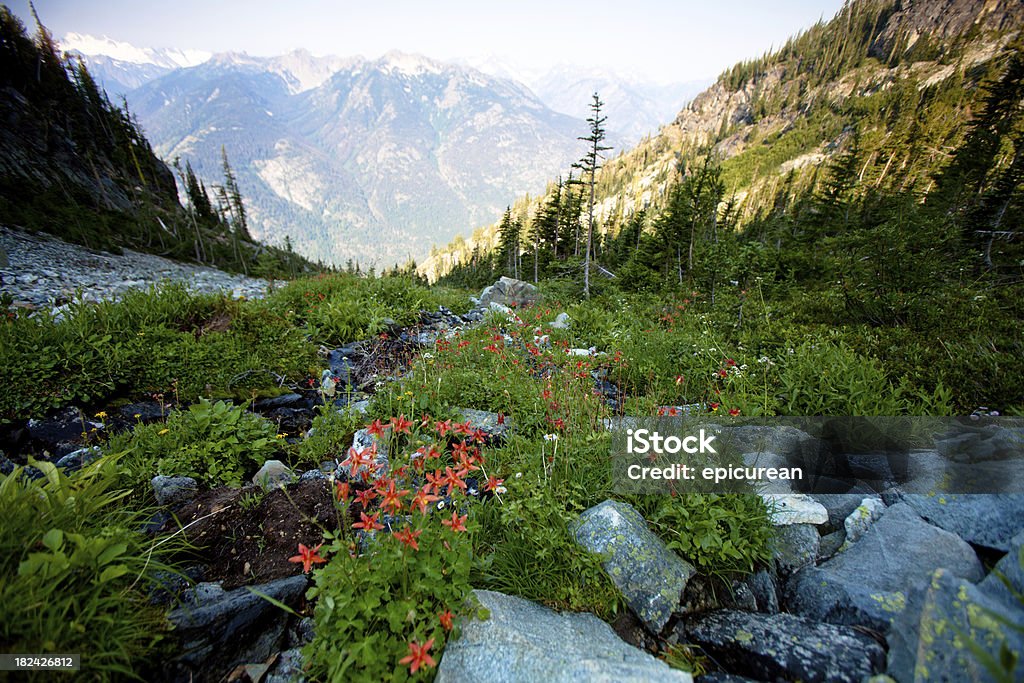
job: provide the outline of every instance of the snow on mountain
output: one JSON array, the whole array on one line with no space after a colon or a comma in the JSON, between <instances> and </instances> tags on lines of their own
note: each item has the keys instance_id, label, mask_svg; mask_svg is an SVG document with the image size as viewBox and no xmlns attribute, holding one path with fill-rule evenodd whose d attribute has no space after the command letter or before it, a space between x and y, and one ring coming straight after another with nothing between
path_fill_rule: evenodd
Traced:
<instances>
[{"instance_id":1,"label":"snow on mountain","mask_svg":"<svg viewBox=\"0 0 1024 683\"><path fill-rule=\"evenodd\" d=\"M208 60L212 54L205 51L190 49L183 50L164 48L141 48L126 42L114 40L105 36L99 37L71 32L59 41L59 48L66 52L76 52L88 56L104 56L122 62L134 64L147 64L170 69L196 66Z\"/></svg>"}]
</instances>

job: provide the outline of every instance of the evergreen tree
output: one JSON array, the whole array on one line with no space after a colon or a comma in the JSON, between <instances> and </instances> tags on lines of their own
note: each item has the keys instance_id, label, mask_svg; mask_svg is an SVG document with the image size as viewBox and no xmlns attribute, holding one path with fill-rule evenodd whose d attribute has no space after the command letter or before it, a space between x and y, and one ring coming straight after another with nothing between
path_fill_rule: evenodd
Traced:
<instances>
[{"instance_id":1,"label":"evergreen tree","mask_svg":"<svg viewBox=\"0 0 1024 683\"><path fill-rule=\"evenodd\" d=\"M612 148L602 145L606 132L604 127L607 117L601 115L601 108L604 103L600 100L599 95L595 91L590 107L593 114L586 120L590 125L590 132L588 136L577 138L589 143L589 148L586 154L574 167L580 169L589 189L588 208L588 217L585 246L584 273L584 296L590 298L590 274L594 227L594 215L596 174L600 167L600 161L604 158L602 153Z\"/></svg>"}]
</instances>

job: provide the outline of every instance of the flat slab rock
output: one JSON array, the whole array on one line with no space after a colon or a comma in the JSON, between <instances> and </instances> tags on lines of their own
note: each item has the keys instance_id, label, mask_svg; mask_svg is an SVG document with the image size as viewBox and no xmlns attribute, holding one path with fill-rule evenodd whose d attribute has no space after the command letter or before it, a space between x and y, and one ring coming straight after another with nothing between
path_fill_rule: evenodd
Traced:
<instances>
[{"instance_id":1,"label":"flat slab rock","mask_svg":"<svg viewBox=\"0 0 1024 683\"><path fill-rule=\"evenodd\" d=\"M1024 494L1016 493L1001 494L939 494L935 495L905 494L900 497L929 523L956 534L970 543L1004 551L1009 549L1012 538L1024 529Z\"/></svg>"},{"instance_id":2,"label":"flat slab rock","mask_svg":"<svg viewBox=\"0 0 1024 683\"><path fill-rule=\"evenodd\" d=\"M706 615L689 623L687 633L694 644L700 645L710 657L729 672L759 680L797 680L809 683L858 683L864 678L883 670L886 652L875 640L848 627L821 623L782 613L771 615L730 610L723 610Z\"/></svg>"},{"instance_id":3,"label":"flat slab rock","mask_svg":"<svg viewBox=\"0 0 1024 683\"><path fill-rule=\"evenodd\" d=\"M633 507L621 502L608 500L582 513L572 529L576 542L591 552L606 557L603 567L631 608L653 633L659 633L677 608L688 581L695 574L695 568L667 547L664 542L650 531L641 515Z\"/></svg>"},{"instance_id":4,"label":"flat slab rock","mask_svg":"<svg viewBox=\"0 0 1024 683\"><path fill-rule=\"evenodd\" d=\"M590 613L558 613L528 600L491 591L478 590L473 593L490 615L486 620L473 620L463 625L461 637L447 645L437 670L436 683L534 683L539 680L548 683L644 683L649 682L692 683L692 675L673 669L651 655L622 641L606 623Z\"/></svg>"},{"instance_id":5,"label":"flat slab rock","mask_svg":"<svg viewBox=\"0 0 1024 683\"><path fill-rule=\"evenodd\" d=\"M790 612L815 620L838 624L863 625L884 633L889 630L892 620L906 605L907 591L938 568L946 568L955 575L976 583L983 575L982 566L972 548L957 536L927 523L906 504L898 504L887 509L880 519L874 523L860 540L821 565L802 569L791 578L786 588L786 599Z\"/></svg>"}]
</instances>

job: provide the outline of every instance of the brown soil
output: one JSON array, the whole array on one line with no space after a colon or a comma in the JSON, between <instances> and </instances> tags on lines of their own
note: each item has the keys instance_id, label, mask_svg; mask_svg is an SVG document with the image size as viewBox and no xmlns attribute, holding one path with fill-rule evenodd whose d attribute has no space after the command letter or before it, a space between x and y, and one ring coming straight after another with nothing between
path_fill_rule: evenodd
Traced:
<instances>
[{"instance_id":1,"label":"brown soil","mask_svg":"<svg viewBox=\"0 0 1024 683\"><path fill-rule=\"evenodd\" d=\"M264 494L257 486L238 489L220 488L201 493L195 500L176 511L177 521L170 521L164 530L169 532L185 527L184 536L197 548L189 553L188 560L201 562L207 567L202 579L209 581L222 581L225 589L265 582L303 572L301 563L289 563L289 558L297 555L299 542L311 548L322 543L324 530L335 530L338 523L329 483L326 479L296 483Z\"/></svg>"}]
</instances>

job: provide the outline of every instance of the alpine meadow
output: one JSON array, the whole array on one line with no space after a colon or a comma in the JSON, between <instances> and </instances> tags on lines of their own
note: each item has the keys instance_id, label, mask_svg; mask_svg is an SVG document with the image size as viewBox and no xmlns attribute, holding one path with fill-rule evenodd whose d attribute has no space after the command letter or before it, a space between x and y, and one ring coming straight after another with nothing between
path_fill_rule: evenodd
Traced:
<instances>
[{"instance_id":1,"label":"alpine meadow","mask_svg":"<svg viewBox=\"0 0 1024 683\"><path fill-rule=\"evenodd\" d=\"M0 680L192 681L701 682L1021 681L1024 673L1024 7L1018 0L851 0L780 44L702 81L681 65L674 80L621 76L598 59L620 47L596 32L571 63L532 68L470 53L484 9L291 8L258 2L215 35L204 29L230 7L81 7L43 1L0 7L0 646ZM457 62L384 41L379 56L323 56L317 37L326 32L396 41L462 26ZM677 17L727 14L647 0L615 11L617 38ZM247 55L229 40L242 33L299 40L290 53ZM517 16L503 16L501 37L530 45ZM180 44L143 46L155 25ZM779 2L778 19L814 3Z\"/></svg>"}]
</instances>

